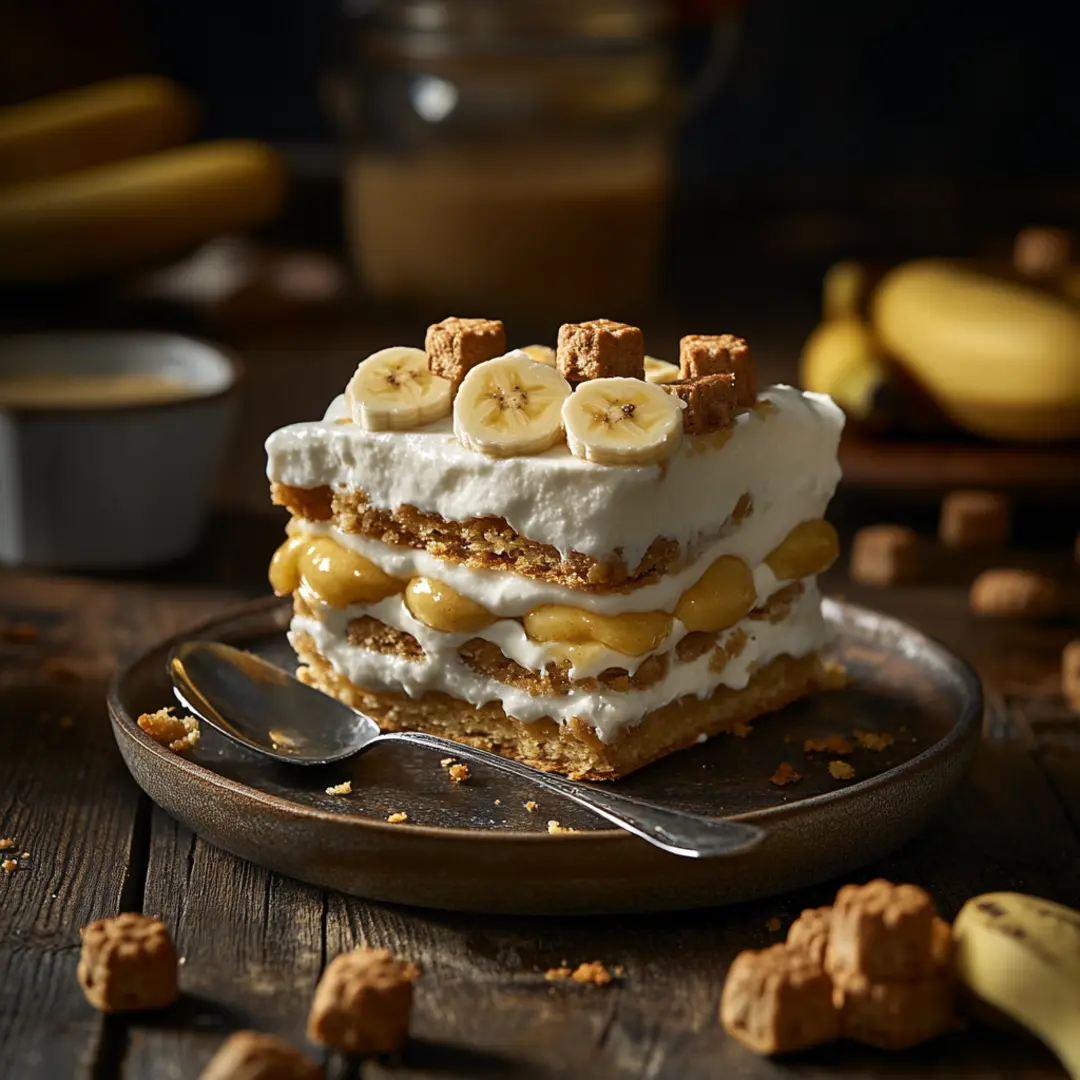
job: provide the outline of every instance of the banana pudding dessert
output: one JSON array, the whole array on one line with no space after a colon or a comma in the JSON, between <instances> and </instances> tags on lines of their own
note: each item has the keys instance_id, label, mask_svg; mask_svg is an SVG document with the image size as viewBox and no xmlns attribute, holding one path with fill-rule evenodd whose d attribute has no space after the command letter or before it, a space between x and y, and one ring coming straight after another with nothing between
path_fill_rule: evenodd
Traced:
<instances>
[{"instance_id":1,"label":"banana pudding dessert","mask_svg":"<svg viewBox=\"0 0 1080 1080\"><path fill-rule=\"evenodd\" d=\"M557 346L508 351L503 325L496 320L454 318L428 328L425 348L389 347L365 359L321 421L285 426L266 441L272 498L293 515L270 570L275 593L294 597L290 634L302 679L375 718L384 729L429 731L577 778L612 779L723 731L743 731L747 722L828 683L818 654L828 637L815 578L838 556L837 535L822 517L839 479L837 448L844 416L829 398L778 385L759 393L752 353L744 340L729 335L684 337L678 366L646 357L640 329L606 320L561 326Z\"/></svg>"}]
</instances>

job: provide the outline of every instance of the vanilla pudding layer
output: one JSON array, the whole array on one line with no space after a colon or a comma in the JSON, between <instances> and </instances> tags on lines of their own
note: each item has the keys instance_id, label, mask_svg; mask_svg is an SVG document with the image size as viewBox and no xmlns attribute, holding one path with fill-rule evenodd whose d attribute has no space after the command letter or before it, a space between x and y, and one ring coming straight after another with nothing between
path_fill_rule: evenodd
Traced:
<instances>
[{"instance_id":1,"label":"vanilla pudding layer","mask_svg":"<svg viewBox=\"0 0 1080 1080\"><path fill-rule=\"evenodd\" d=\"M828 398L779 386L762 393L754 409L739 416L731 428L713 435L687 437L662 465L609 467L575 458L564 444L538 455L496 460L467 450L454 439L449 418L414 432L373 432L347 421L344 399L335 400L323 421L292 425L276 432L267 440L268 472L276 499L300 518L334 524L341 533L415 549L475 569L513 570L518 576L602 592L628 584L656 583L701 561L707 548L759 520L775 530L774 547L794 524L821 516L840 476L836 453L844 415Z\"/></svg>"},{"instance_id":2,"label":"vanilla pudding layer","mask_svg":"<svg viewBox=\"0 0 1080 1080\"><path fill-rule=\"evenodd\" d=\"M737 691L746 688L754 672L780 657L803 658L815 653L827 643L828 632L820 611L820 593L811 579L780 621L748 617L718 635L716 647L689 661L670 660L662 677L647 687L624 691L602 686L588 690L574 689L564 694L536 694L478 671L461 654L455 635L439 634L426 642L422 658L377 651L349 643L347 612L320 612L321 617L298 614L291 620L290 641L309 640L332 669L352 685L376 692L403 692L415 700L435 691L476 707L498 702L508 718L528 722L550 719L564 725L579 721L588 724L603 743L608 743L658 709L683 698L707 699L722 687Z\"/></svg>"}]
</instances>

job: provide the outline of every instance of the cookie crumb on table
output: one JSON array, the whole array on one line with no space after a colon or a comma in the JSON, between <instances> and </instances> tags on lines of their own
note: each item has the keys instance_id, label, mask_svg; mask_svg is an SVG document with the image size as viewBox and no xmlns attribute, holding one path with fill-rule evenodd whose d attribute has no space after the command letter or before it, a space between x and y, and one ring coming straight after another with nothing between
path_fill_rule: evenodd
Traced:
<instances>
[{"instance_id":1,"label":"cookie crumb on table","mask_svg":"<svg viewBox=\"0 0 1080 1080\"><path fill-rule=\"evenodd\" d=\"M560 834L573 833L578 831L572 828L563 826L556 820L549 820L547 824L547 830L549 834Z\"/></svg>"},{"instance_id":2,"label":"cookie crumb on table","mask_svg":"<svg viewBox=\"0 0 1080 1080\"><path fill-rule=\"evenodd\" d=\"M8 858L0 862L0 866L6 873L12 873L18 866L16 860Z\"/></svg>"},{"instance_id":3,"label":"cookie crumb on table","mask_svg":"<svg viewBox=\"0 0 1080 1080\"><path fill-rule=\"evenodd\" d=\"M914 583L920 577L921 567L917 534L910 528L892 524L879 524L858 529L853 539L849 567L850 578L861 584L873 586L888 586Z\"/></svg>"},{"instance_id":4,"label":"cookie crumb on table","mask_svg":"<svg viewBox=\"0 0 1080 1080\"><path fill-rule=\"evenodd\" d=\"M440 766L444 769L454 764L455 759L451 757L448 757L440 760Z\"/></svg>"},{"instance_id":5,"label":"cookie crumb on table","mask_svg":"<svg viewBox=\"0 0 1080 1080\"><path fill-rule=\"evenodd\" d=\"M152 713L145 713L139 716L137 722L139 728L160 744L177 753L193 749L198 744L200 737L199 721L191 716L173 716L173 707L169 706Z\"/></svg>"},{"instance_id":6,"label":"cookie crumb on table","mask_svg":"<svg viewBox=\"0 0 1080 1080\"><path fill-rule=\"evenodd\" d=\"M470 773L468 765L461 763L457 763L449 765L448 773L452 781L458 784L466 782L470 777Z\"/></svg>"},{"instance_id":7,"label":"cookie crumb on table","mask_svg":"<svg viewBox=\"0 0 1080 1080\"><path fill-rule=\"evenodd\" d=\"M1001 548L1007 544L1011 530L1011 508L1008 500L1000 494L982 491L954 491L946 496L942 503L939 522L939 539L944 547L955 550L971 550L983 548Z\"/></svg>"},{"instance_id":8,"label":"cookie crumb on table","mask_svg":"<svg viewBox=\"0 0 1080 1080\"><path fill-rule=\"evenodd\" d=\"M766 928L771 932L776 932L780 930L782 923L780 917L774 916L767 919Z\"/></svg>"},{"instance_id":9,"label":"cookie crumb on table","mask_svg":"<svg viewBox=\"0 0 1080 1080\"><path fill-rule=\"evenodd\" d=\"M776 786L781 787L793 783L797 783L802 779L802 775L797 772L788 762L783 762L776 770L772 777L770 777L770 782Z\"/></svg>"},{"instance_id":10,"label":"cookie crumb on table","mask_svg":"<svg viewBox=\"0 0 1080 1080\"><path fill-rule=\"evenodd\" d=\"M88 672L84 665L70 658L59 656L45 658L42 664L42 672L47 677L58 681L75 682L83 681L86 677Z\"/></svg>"},{"instance_id":11,"label":"cookie crumb on table","mask_svg":"<svg viewBox=\"0 0 1080 1080\"><path fill-rule=\"evenodd\" d=\"M832 1003L832 982L823 969L808 957L784 944L777 944L760 951L745 951L737 956L730 967L724 987L719 1012L720 1022L730 1035L755 1052L769 1055L800 1050L836 1040L839 1033L839 1017Z\"/></svg>"},{"instance_id":12,"label":"cookie crumb on table","mask_svg":"<svg viewBox=\"0 0 1080 1080\"><path fill-rule=\"evenodd\" d=\"M327 795L334 795L338 796L351 794L352 790L351 781L345 781L339 784L327 787L325 790Z\"/></svg>"},{"instance_id":13,"label":"cookie crumb on table","mask_svg":"<svg viewBox=\"0 0 1080 1080\"><path fill-rule=\"evenodd\" d=\"M316 1080L324 1074L322 1068L286 1041L272 1035L251 1031L238 1031L228 1037L200 1075L199 1080L297 1080Z\"/></svg>"},{"instance_id":14,"label":"cookie crumb on table","mask_svg":"<svg viewBox=\"0 0 1080 1080\"><path fill-rule=\"evenodd\" d=\"M833 906L804 910L789 929L786 944L740 954L730 967L721 1000L720 1019L727 1033L760 1054L785 1053L842 1037L893 1051L918 1044L948 1030L956 1024L951 926L935 915L933 901L925 891L913 885L895 885L880 878L865 885L847 885L839 890Z\"/></svg>"},{"instance_id":15,"label":"cookie crumb on table","mask_svg":"<svg viewBox=\"0 0 1080 1080\"><path fill-rule=\"evenodd\" d=\"M0 838L0 851L9 850L14 847L16 842L14 838Z\"/></svg>"},{"instance_id":16,"label":"cookie crumb on table","mask_svg":"<svg viewBox=\"0 0 1080 1080\"><path fill-rule=\"evenodd\" d=\"M537 802L533 800L529 800L524 803L524 807L529 813L533 813L537 811L539 807Z\"/></svg>"},{"instance_id":17,"label":"cookie crumb on table","mask_svg":"<svg viewBox=\"0 0 1080 1080\"><path fill-rule=\"evenodd\" d=\"M969 595L970 607L975 614L993 617L1019 617L1037 620L1049 618L1059 614L1061 607L1061 590L1057 581L1037 572L1011 568L987 569L974 580Z\"/></svg>"},{"instance_id":18,"label":"cookie crumb on table","mask_svg":"<svg viewBox=\"0 0 1080 1080\"><path fill-rule=\"evenodd\" d=\"M841 780L846 780L854 778L855 774L854 768L848 763L838 760L829 763L828 768L830 774L834 779Z\"/></svg>"},{"instance_id":19,"label":"cookie crumb on table","mask_svg":"<svg viewBox=\"0 0 1080 1080\"><path fill-rule=\"evenodd\" d=\"M418 965L397 959L389 950L361 947L338 955L327 966L317 986L309 1014L307 1032L309 1039L347 1054L364 1055L391 1053L400 1050L407 1038L414 983L421 973Z\"/></svg>"},{"instance_id":20,"label":"cookie crumb on table","mask_svg":"<svg viewBox=\"0 0 1080 1080\"><path fill-rule=\"evenodd\" d=\"M613 982L615 978L620 977L624 974L624 970L620 965L610 971L599 961L581 963L577 968L572 969L566 965L551 969L545 972L545 979L549 981L572 981L583 984L599 986L606 986Z\"/></svg>"},{"instance_id":21,"label":"cookie crumb on table","mask_svg":"<svg viewBox=\"0 0 1080 1080\"><path fill-rule=\"evenodd\" d=\"M88 1001L94 1008L106 1013L160 1009L172 1004L178 998L177 955L167 928L161 920L136 913L126 913L114 918L99 920L83 928L81 952L77 970L78 981Z\"/></svg>"},{"instance_id":22,"label":"cookie crumb on table","mask_svg":"<svg viewBox=\"0 0 1080 1080\"><path fill-rule=\"evenodd\" d=\"M406 822L408 819L408 813L399 811L391 813L386 819L388 823L395 824Z\"/></svg>"}]
</instances>

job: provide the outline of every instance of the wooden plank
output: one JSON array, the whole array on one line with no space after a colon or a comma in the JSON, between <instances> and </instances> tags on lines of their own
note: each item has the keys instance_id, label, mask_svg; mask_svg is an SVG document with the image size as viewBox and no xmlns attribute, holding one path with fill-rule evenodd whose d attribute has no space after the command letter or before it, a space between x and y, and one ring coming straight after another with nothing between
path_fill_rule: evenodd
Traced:
<instances>
[{"instance_id":1,"label":"wooden plank","mask_svg":"<svg viewBox=\"0 0 1080 1080\"><path fill-rule=\"evenodd\" d=\"M0 835L16 838L20 868L12 874L0 873L0 1074L45 1080L76 1075L113 1076L123 1047L118 1025L103 1022L84 1000L75 977L81 925L132 905L141 886L141 874L129 874L132 854L145 845L149 808L128 776L112 738L104 702L106 679L118 660L171 628L152 591L141 589L118 589L86 581L0 574L0 626L23 622L36 628L34 640L5 639L0 646ZM208 611L207 597L191 596L171 607L176 625ZM45 661L59 661L66 666L50 670Z\"/></svg>"},{"instance_id":2,"label":"wooden plank","mask_svg":"<svg viewBox=\"0 0 1080 1080\"><path fill-rule=\"evenodd\" d=\"M134 1017L128 1027L129 1047L124 1069L124 1080L185 1080L196 1077L229 1031L250 1027L274 1032L303 1046L307 1009L322 966L324 892L277 875L209 846L155 807L142 909L161 916L172 929L183 962L181 973L182 1002L161 1020L148 1022Z\"/></svg>"}]
</instances>

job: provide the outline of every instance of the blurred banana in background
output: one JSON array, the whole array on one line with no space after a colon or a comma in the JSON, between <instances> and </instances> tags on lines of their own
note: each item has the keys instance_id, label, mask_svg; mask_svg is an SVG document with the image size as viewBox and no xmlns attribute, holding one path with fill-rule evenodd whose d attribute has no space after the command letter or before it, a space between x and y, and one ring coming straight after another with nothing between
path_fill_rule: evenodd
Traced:
<instances>
[{"instance_id":1,"label":"blurred banana in background","mask_svg":"<svg viewBox=\"0 0 1080 1080\"><path fill-rule=\"evenodd\" d=\"M1062 230L1030 229L1018 234L1012 272L961 260L923 259L903 264L881 275L853 263L839 263L826 273L823 300L824 321L811 334L802 350L800 375L805 388L831 394L853 420L874 429L933 430L938 412L962 430L987 438L1031 442L1080 438L1080 270L1071 266L1071 240Z\"/></svg>"},{"instance_id":2,"label":"blurred banana in background","mask_svg":"<svg viewBox=\"0 0 1080 1080\"><path fill-rule=\"evenodd\" d=\"M0 110L0 283L23 285L66 280L151 264L183 254L219 235L260 225L276 216L284 202L288 185L279 156L265 144L239 140L183 144L194 134L198 111L187 93L166 78L132 76Z\"/></svg>"}]
</instances>

